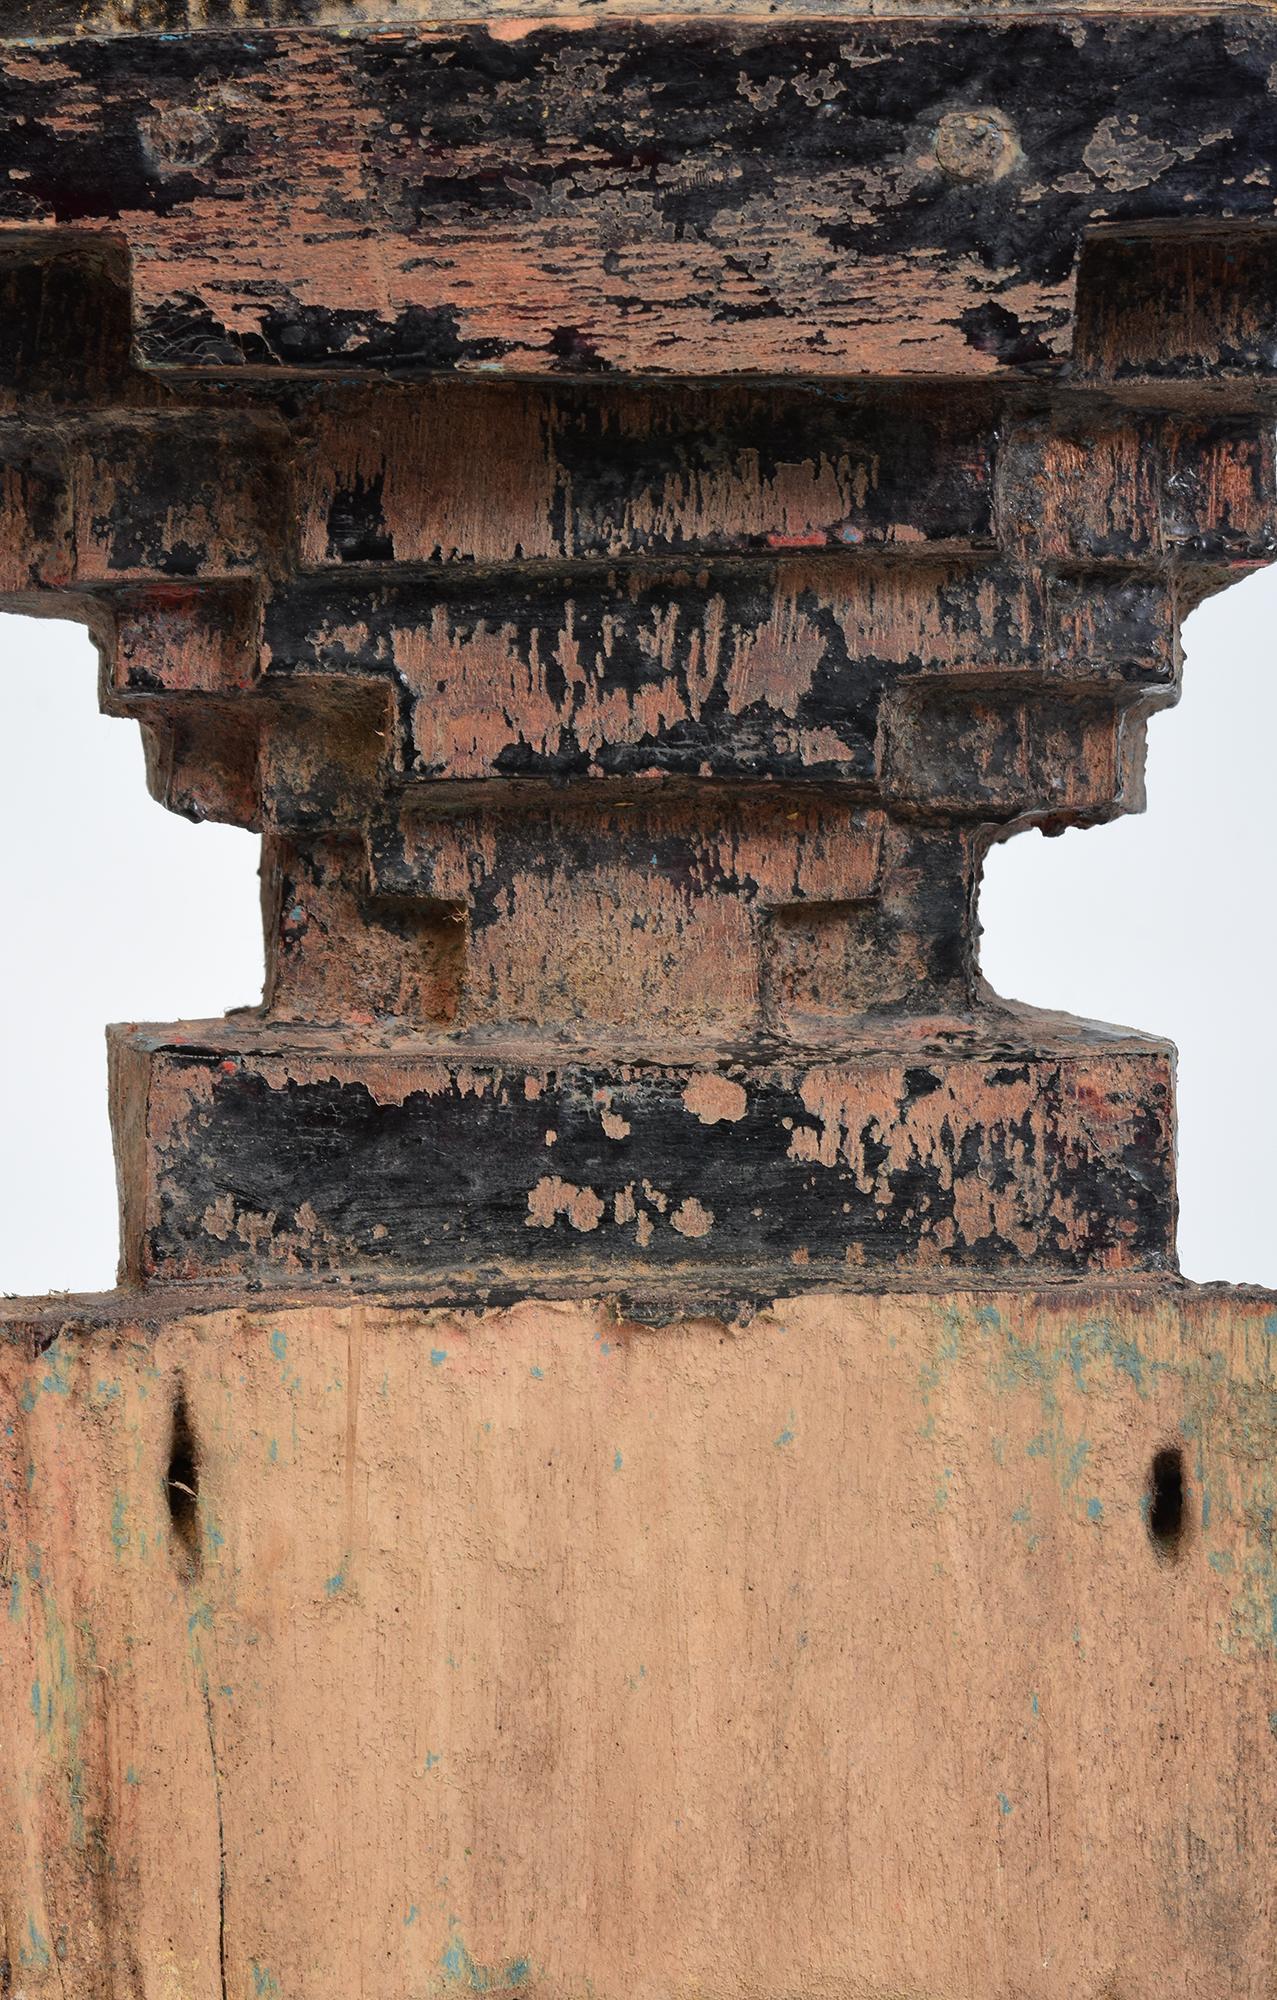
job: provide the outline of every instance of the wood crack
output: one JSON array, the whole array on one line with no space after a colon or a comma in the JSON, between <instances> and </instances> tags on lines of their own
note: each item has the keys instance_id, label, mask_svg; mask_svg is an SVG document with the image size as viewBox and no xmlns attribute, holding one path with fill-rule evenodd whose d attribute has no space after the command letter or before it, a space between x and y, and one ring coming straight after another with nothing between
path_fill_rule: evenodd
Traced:
<instances>
[{"instance_id":1,"label":"wood crack","mask_svg":"<svg viewBox=\"0 0 1277 2000\"><path fill-rule=\"evenodd\" d=\"M218 1861L218 1944L219 2000L228 2000L226 1933L227 1865L221 1778L217 1754L215 1729L207 1671L197 1654L197 1666L208 1739L216 1818Z\"/></svg>"}]
</instances>

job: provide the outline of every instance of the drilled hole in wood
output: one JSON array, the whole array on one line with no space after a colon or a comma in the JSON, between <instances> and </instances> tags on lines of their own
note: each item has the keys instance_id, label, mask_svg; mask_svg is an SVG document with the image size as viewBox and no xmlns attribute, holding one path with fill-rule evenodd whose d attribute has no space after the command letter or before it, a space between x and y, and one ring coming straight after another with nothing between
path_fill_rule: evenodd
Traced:
<instances>
[{"instance_id":1,"label":"drilled hole in wood","mask_svg":"<svg viewBox=\"0 0 1277 2000\"><path fill-rule=\"evenodd\" d=\"M1168 1447L1155 1453L1150 1467L1147 1516L1149 1534L1157 1553L1165 1559L1174 1559L1181 1549L1187 1526L1184 1456L1180 1447Z\"/></svg>"},{"instance_id":2,"label":"drilled hole in wood","mask_svg":"<svg viewBox=\"0 0 1277 2000\"><path fill-rule=\"evenodd\" d=\"M178 1564L184 1575L194 1577L201 1567L201 1541L199 1511L199 1467L198 1452L184 1391L179 1390L173 1411L168 1463L165 1478L166 1495Z\"/></svg>"}]
</instances>

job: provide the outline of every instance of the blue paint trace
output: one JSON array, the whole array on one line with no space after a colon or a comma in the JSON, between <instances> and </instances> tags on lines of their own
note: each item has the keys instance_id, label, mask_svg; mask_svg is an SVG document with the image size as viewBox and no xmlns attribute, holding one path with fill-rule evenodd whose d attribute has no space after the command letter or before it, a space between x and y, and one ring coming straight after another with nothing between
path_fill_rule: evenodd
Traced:
<instances>
[{"instance_id":1,"label":"blue paint trace","mask_svg":"<svg viewBox=\"0 0 1277 2000\"><path fill-rule=\"evenodd\" d=\"M24 1945L19 1947L19 1961L24 1968L39 1969L46 1969L52 1964L47 1941L36 1924L34 1917L28 1915L28 1934L30 1941L30 1948Z\"/></svg>"},{"instance_id":2,"label":"blue paint trace","mask_svg":"<svg viewBox=\"0 0 1277 2000\"><path fill-rule=\"evenodd\" d=\"M453 1935L441 1956L440 1965L446 1983L475 1993L506 1992L516 1989L527 1979L531 1963L526 1959L513 1960L501 1968L481 1965L474 1960L458 1932Z\"/></svg>"}]
</instances>

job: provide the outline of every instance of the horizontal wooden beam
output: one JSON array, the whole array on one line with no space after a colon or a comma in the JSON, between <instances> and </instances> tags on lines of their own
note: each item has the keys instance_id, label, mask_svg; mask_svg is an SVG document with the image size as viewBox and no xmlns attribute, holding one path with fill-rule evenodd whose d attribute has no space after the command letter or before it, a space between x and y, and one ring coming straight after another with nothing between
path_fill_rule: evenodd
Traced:
<instances>
[{"instance_id":1,"label":"horizontal wooden beam","mask_svg":"<svg viewBox=\"0 0 1277 2000\"><path fill-rule=\"evenodd\" d=\"M37 234L55 225L120 249L131 263L137 355L149 367L182 370L595 373L831 377L1055 375L1069 362L1086 301L1078 296L1079 253L1093 231L1269 229L1277 215L1271 172L1277 25L1265 10L876 19L583 20L323 31L221 26L201 34L87 32L0 48L0 229ZM1253 367L1270 372L1257 332Z\"/></svg>"}]
</instances>

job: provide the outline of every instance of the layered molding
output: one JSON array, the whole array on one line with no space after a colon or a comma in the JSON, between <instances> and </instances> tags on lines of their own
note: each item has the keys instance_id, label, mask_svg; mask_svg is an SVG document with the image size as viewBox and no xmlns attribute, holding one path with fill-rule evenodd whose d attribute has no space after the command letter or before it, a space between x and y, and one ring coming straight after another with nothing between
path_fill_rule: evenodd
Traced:
<instances>
[{"instance_id":1,"label":"layered molding","mask_svg":"<svg viewBox=\"0 0 1277 2000\"><path fill-rule=\"evenodd\" d=\"M1271 336L1277 29L1261 11L1088 15L547 21L384 27L104 17L0 51L0 592L9 607L83 617L101 645L103 706L142 725L153 792L176 811L260 830L268 974L261 1005L222 1022L120 1028L112 1041L126 1274L146 1283L468 1284L491 1297L524 1272L698 1282L730 1268L862 1282L962 1268L998 1281L1173 1269L1174 1180L1171 1052L1155 1038L1068 1023L996 1000L979 975L975 904L988 845L1022 826L1086 826L1141 806L1146 719L1177 696L1183 615L1277 548Z\"/></svg>"}]
</instances>

